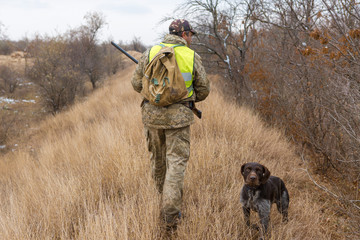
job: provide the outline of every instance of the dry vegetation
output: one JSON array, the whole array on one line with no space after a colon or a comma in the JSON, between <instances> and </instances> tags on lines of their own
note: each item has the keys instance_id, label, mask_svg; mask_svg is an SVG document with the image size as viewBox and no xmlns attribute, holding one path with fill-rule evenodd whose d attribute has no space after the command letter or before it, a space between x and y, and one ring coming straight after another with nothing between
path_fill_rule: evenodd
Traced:
<instances>
[{"instance_id":1,"label":"dry vegetation","mask_svg":"<svg viewBox=\"0 0 360 240\"><path fill-rule=\"evenodd\" d=\"M339 0L249 0L242 1L220 0L186 0L180 10L200 33L194 44L197 52L201 53L205 64L214 72L226 77L223 85L228 85L232 92L228 95L241 103L252 107L269 125L281 128L296 145L300 156L311 163L311 168L322 174L319 184L327 184L325 191L332 197L337 198L336 209L352 221L351 230L355 239L360 239L360 137L360 91L359 87L360 71L360 6L357 1Z\"/></svg>"},{"instance_id":2,"label":"dry vegetation","mask_svg":"<svg viewBox=\"0 0 360 240\"><path fill-rule=\"evenodd\" d=\"M2 153L16 149L18 145L22 145L23 142L28 140L23 138L24 134L24 130L28 129L33 122L39 122L46 114L43 110L40 100L37 86L24 77L25 70L31 60L24 58L24 52L15 52L10 55L0 55L0 145L5 146L0 149L0 153Z\"/></svg>"},{"instance_id":3,"label":"dry vegetation","mask_svg":"<svg viewBox=\"0 0 360 240\"><path fill-rule=\"evenodd\" d=\"M161 239L162 233L159 216L160 197L157 193L151 179L149 157L145 146L139 106L141 97L133 91L129 80L134 69L133 66L114 76L105 87L97 90L87 101L76 104L68 110L48 119L41 124L39 130L28 131L29 142L27 147L0 157L0 239ZM211 94L205 102L198 105L204 114L202 120L197 120L192 127L192 149L185 182L183 217L175 239L257 239L256 231L245 228L239 198L243 182L240 171L241 164L248 161L255 161L265 164L273 174L282 178L287 185L291 198L288 224L282 224L279 215L273 207L272 215L272 239L347 239L347 229L340 217L326 208L334 203L316 188L303 170L306 166L295 154L294 150L280 131L268 127L251 111L243 107L239 107L225 100L216 89L220 77L211 77L213 86ZM28 151L30 144L34 150Z\"/></svg>"}]
</instances>

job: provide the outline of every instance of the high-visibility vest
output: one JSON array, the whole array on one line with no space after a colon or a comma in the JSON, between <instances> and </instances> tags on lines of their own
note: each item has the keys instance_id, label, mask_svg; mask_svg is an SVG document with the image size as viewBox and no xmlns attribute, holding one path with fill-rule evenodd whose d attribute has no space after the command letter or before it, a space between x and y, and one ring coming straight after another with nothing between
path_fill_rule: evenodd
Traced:
<instances>
[{"instance_id":1,"label":"high-visibility vest","mask_svg":"<svg viewBox=\"0 0 360 240\"><path fill-rule=\"evenodd\" d=\"M188 91L188 96L186 97L190 97L192 96L194 91L193 86L194 71L195 53L193 50L184 45L180 44L175 44L161 43L158 45L156 45L152 47L149 53L149 62L151 61L160 50L161 48L165 46L169 47L173 47L175 52L175 57L181 73L184 79L186 87Z\"/></svg>"}]
</instances>

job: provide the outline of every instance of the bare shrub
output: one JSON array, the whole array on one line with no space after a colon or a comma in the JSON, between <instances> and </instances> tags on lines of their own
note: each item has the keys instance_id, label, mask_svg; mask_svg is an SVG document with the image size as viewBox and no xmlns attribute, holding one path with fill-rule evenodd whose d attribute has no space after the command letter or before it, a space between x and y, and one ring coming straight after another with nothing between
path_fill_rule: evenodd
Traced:
<instances>
[{"instance_id":1,"label":"bare shrub","mask_svg":"<svg viewBox=\"0 0 360 240\"><path fill-rule=\"evenodd\" d=\"M70 50L64 38L60 36L56 37L39 39L33 42L29 50L33 58L34 63L31 69L29 70L28 75L32 80L35 83L40 86L43 103L47 107L49 111L55 114L68 105L74 102L78 88L83 84L83 79L75 64L74 65L70 57Z\"/></svg>"},{"instance_id":2,"label":"bare shrub","mask_svg":"<svg viewBox=\"0 0 360 240\"><path fill-rule=\"evenodd\" d=\"M0 40L0 55L10 55L13 51L13 46L11 42L12 41L6 40Z\"/></svg>"},{"instance_id":3,"label":"bare shrub","mask_svg":"<svg viewBox=\"0 0 360 240\"><path fill-rule=\"evenodd\" d=\"M258 98L259 102L269 102L268 96L272 94L274 104L278 105L273 113L276 118L294 128L289 130L300 142L322 156L316 164L324 170L341 165L345 162L356 164L360 156L357 150L359 146L359 107L356 103L360 101L359 88L359 70L358 59L359 43L356 37L356 32L342 20L345 16L338 15L343 11L336 11L334 1L332 7L326 5L332 1L324 2L322 8L313 4L306 4L302 1L283 1L282 4L277 4L278 9L268 10L268 14L285 12L285 15L276 15L279 17L271 20L269 16L265 16L264 22L272 21L270 25L263 25L269 29L261 40L266 42L265 48L258 48L256 59L259 63L260 68L253 68L252 74L256 76L256 71L263 70L265 77L257 80L262 80L262 87L258 84L257 91L266 98ZM352 33L355 38L351 37Z\"/></svg>"},{"instance_id":4,"label":"bare shrub","mask_svg":"<svg viewBox=\"0 0 360 240\"><path fill-rule=\"evenodd\" d=\"M19 83L19 75L16 71L11 68L7 66L1 65L0 68L0 80L1 78L2 82L0 82L0 89L4 90L6 92L10 93L14 93L14 92L17 87Z\"/></svg>"},{"instance_id":5,"label":"bare shrub","mask_svg":"<svg viewBox=\"0 0 360 240\"><path fill-rule=\"evenodd\" d=\"M6 35L5 32L5 27L0 21L0 55L9 55L13 51L13 47L11 41L8 40Z\"/></svg>"},{"instance_id":6,"label":"bare shrub","mask_svg":"<svg viewBox=\"0 0 360 240\"><path fill-rule=\"evenodd\" d=\"M27 37L23 37L23 38L17 41L13 42L13 44L16 50L19 51L26 51L27 48L30 42L30 39Z\"/></svg>"},{"instance_id":7,"label":"bare shrub","mask_svg":"<svg viewBox=\"0 0 360 240\"><path fill-rule=\"evenodd\" d=\"M143 43L140 37L134 36L132 40L129 42L125 42L121 40L117 43L120 47L127 51L136 51L141 53L145 51L148 47Z\"/></svg>"},{"instance_id":8,"label":"bare shrub","mask_svg":"<svg viewBox=\"0 0 360 240\"><path fill-rule=\"evenodd\" d=\"M104 68L108 76L112 75L117 73L120 68L122 64L122 57L120 53L114 49L114 47L110 45L110 41L102 44L101 47L103 54L104 59L103 64L104 64Z\"/></svg>"},{"instance_id":9,"label":"bare shrub","mask_svg":"<svg viewBox=\"0 0 360 240\"><path fill-rule=\"evenodd\" d=\"M145 51L146 49L146 47L142 42L140 37L133 36L135 37L131 40L130 44L128 44L127 49L129 50L138 51L136 52L141 52L141 53Z\"/></svg>"}]
</instances>

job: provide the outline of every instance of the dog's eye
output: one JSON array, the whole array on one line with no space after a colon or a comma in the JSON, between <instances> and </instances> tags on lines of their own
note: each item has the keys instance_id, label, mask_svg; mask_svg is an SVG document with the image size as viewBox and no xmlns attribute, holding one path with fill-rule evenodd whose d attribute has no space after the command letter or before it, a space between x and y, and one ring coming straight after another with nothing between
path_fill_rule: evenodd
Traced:
<instances>
[{"instance_id":1,"label":"dog's eye","mask_svg":"<svg viewBox=\"0 0 360 240\"><path fill-rule=\"evenodd\" d=\"M247 172L250 172L251 170L252 169L248 168L244 170Z\"/></svg>"}]
</instances>

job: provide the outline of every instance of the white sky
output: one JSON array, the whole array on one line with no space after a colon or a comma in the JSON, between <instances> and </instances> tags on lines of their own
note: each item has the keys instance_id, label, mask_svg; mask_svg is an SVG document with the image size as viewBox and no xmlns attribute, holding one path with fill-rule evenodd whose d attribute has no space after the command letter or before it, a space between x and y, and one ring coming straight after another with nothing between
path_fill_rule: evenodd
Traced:
<instances>
[{"instance_id":1,"label":"white sky","mask_svg":"<svg viewBox=\"0 0 360 240\"><path fill-rule=\"evenodd\" d=\"M53 36L59 33L61 34L72 28L76 28L85 23L84 16L89 12L102 12L108 25L101 31L101 40L109 40L129 42L136 36L141 38L142 42L147 45L151 45L157 42L161 34L168 31L168 27L171 21L158 25L159 21L166 16L172 16L173 12L182 1L175 0L0 0L0 21L5 27L5 35L12 40L19 40L26 36L31 39L37 33L43 35L48 35Z\"/></svg>"}]
</instances>

